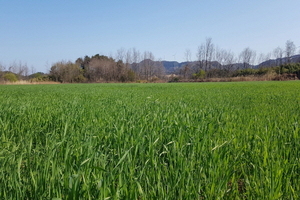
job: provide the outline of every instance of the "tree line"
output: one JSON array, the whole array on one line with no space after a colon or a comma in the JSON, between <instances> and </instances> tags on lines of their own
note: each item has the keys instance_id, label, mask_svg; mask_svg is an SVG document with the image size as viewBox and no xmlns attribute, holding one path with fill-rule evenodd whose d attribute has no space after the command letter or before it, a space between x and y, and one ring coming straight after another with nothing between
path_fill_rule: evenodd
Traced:
<instances>
[{"instance_id":1,"label":"tree line","mask_svg":"<svg viewBox=\"0 0 300 200\"><path fill-rule=\"evenodd\" d=\"M175 73L181 78L185 80L190 79L199 79L219 77L231 77L243 75L264 74L261 72L268 72L272 70L275 72L280 74L280 69L290 68L294 69L296 65L291 64L300 62L300 57L293 59L293 57L296 53L296 45L290 40L286 41L285 48L277 47L272 52L265 54L262 53L257 55L256 51L248 47L244 49L237 57L231 50L222 49L215 45L213 43L211 38L206 38L205 42L198 46L196 54L196 61L191 61L192 53L188 48L185 53L186 64L179 68ZM287 73L293 70L284 70L281 72ZM254 72L249 74L250 71Z\"/></svg>"},{"instance_id":2,"label":"tree line","mask_svg":"<svg viewBox=\"0 0 300 200\"><path fill-rule=\"evenodd\" d=\"M89 82L129 82L144 81L148 82L160 80L180 80L184 81L195 80L200 80L219 77L228 77L258 75L263 75L271 71L278 74L289 73L298 74L298 65L292 63L300 63L299 55L296 60L292 57L296 54L296 45L290 40L286 41L285 48L278 47L268 54L260 54L248 47L244 49L237 57L232 51L220 48L214 44L211 38L206 38L205 42L198 46L196 54L196 59L192 59L192 55L191 50L187 49L184 56L186 60L182 66L176 69L172 75L165 74L165 69L161 60L154 57L153 53L149 51L141 52L134 48L129 50L119 49L114 57L96 54L92 56L86 56L79 58L74 62L70 61L60 61L53 64L47 74L40 72L34 72L31 68L31 74L27 65L20 62L11 64L7 69L0 63L0 81L14 81L22 79L26 79L32 81L54 81L64 83Z\"/></svg>"},{"instance_id":3,"label":"tree line","mask_svg":"<svg viewBox=\"0 0 300 200\"><path fill-rule=\"evenodd\" d=\"M73 83L74 82L131 82L139 80L153 81L157 79L162 79L164 75L164 68L161 61L155 61L155 57L152 53L147 51L142 54L138 51L134 49L127 51L123 49L119 50L115 59L111 57L106 56L97 54L91 57L87 56L83 58L78 58L75 63L62 61L56 63L51 67L49 75L52 80L62 82L62 83L67 82Z\"/></svg>"}]
</instances>

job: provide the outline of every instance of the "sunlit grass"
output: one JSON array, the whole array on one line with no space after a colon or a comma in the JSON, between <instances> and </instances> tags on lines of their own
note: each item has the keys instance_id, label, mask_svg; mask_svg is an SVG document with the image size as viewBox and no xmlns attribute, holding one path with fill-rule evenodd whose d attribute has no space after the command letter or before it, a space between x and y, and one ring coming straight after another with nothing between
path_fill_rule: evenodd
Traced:
<instances>
[{"instance_id":1,"label":"sunlit grass","mask_svg":"<svg viewBox=\"0 0 300 200\"><path fill-rule=\"evenodd\" d=\"M54 85L9 85L0 87L0 199L186 199L299 199L300 193L299 133L300 125L300 82L244 82L242 83L195 83L173 84L86 84Z\"/></svg>"}]
</instances>

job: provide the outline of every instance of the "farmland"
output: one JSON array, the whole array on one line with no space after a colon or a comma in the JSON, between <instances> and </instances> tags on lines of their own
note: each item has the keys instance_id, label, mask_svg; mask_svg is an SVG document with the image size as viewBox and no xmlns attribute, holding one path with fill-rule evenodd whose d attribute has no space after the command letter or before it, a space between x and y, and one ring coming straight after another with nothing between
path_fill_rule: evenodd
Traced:
<instances>
[{"instance_id":1,"label":"farmland","mask_svg":"<svg viewBox=\"0 0 300 200\"><path fill-rule=\"evenodd\" d=\"M300 199L300 140L299 136L300 124L300 82L296 81L283 82L202 83L136 84L71 84L49 85L0 85L0 199L221 199Z\"/></svg>"}]
</instances>

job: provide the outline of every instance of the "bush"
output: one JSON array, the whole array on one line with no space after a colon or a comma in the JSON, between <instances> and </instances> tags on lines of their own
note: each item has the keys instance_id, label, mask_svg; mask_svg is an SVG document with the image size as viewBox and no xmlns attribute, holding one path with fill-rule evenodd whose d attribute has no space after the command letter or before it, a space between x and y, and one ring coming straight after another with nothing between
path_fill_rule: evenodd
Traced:
<instances>
[{"instance_id":1,"label":"bush","mask_svg":"<svg viewBox=\"0 0 300 200\"><path fill-rule=\"evenodd\" d=\"M223 77L227 77L231 76L232 72L230 70L226 69L211 69L211 70L207 72L207 77L217 77L221 78Z\"/></svg>"},{"instance_id":2,"label":"bush","mask_svg":"<svg viewBox=\"0 0 300 200\"><path fill-rule=\"evenodd\" d=\"M300 63L290 63L282 65L276 67L275 70L276 73L280 75L288 74L289 76L298 77L296 78L300 79Z\"/></svg>"},{"instance_id":3,"label":"bush","mask_svg":"<svg viewBox=\"0 0 300 200\"><path fill-rule=\"evenodd\" d=\"M29 76L30 80L30 82L40 82L49 81L49 76L41 72L36 72L38 73L35 73Z\"/></svg>"},{"instance_id":4,"label":"bush","mask_svg":"<svg viewBox=\"0 0 300 200\"><path fill-rule=\"evenodd\" d=\"M237 70L233 75L234 77L239 76L244 76L255 75L256 71L255 69L247 68L248 69Z\"/></svg>"},{"instance_id":5,"label":"bush","mask_svg":"<svg viewBox=\"0 0 300 200\"><path fill-rule=\"evenodd\" d=\"M171 82L179 82L180 81L180 77L176 77L178 76L174 77L170 77L172 78L168 81Z\"/></svg>"},{"instance_id":6,"label":"bush","mask_svg":"<svg viewBox=\"0 0 300 200\"><path fill-rule=\"evenodd\" d=\"M201 79L205 78L206 73L205 72L204 70L200 70L198 73L194 73L193 76L195 79Z\"/></svg>"},{"instance_id":7,"label":"bush","mask_svg":"<svg viewBox=\"0 0 300 200\"><path fill-rule=\"evenodd\" d=\"M12 73L6 73L3 77L5 81L14 82L18 81L18 79L16 75Z\"/></svg>"},{"instance_id":8,"label":"bush","mask_svg":"<svg viewBox=\"0 0 300 200\"><path fill-rule=\"evenodd\" d=\"M287 64L280 66L285 69L287 69L285 70L289 73L297 74L300 70L300 63L291 63Z\"/></svg>"},{"instance_id":9,"label":"bush","mask_svg":"<svg viewBox=\"0 0 300 200\"><path fill-rule=\"evenodd\" d=\"M272 68L260 68L256 71L256 75L260 75L259 76L267 74L271 72L272 70Z\"/></svg>"},{"instance_id":10,"label":"bush","mask_svg":"<svg viewBox=\"0 0 300 200\"><path fill-rule=\"evenodd\" d=\"M82 75L84 74L79 74L74 80L74 81L79 83L86 82L87 79Z\"/></svg>"}]
</instances>

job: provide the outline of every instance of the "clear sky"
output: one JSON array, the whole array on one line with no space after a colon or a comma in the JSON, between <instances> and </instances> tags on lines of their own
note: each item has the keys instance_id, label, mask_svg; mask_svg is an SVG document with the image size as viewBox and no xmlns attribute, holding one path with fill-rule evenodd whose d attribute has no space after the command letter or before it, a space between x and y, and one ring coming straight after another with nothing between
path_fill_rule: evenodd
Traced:
<instances>
[{"instance_id":1,"label":"clear sky","mask_svg":"<svg viewBox=\"0 0 300 200\"><path fill-rule=\"evenodd\" d=\"M127 49L134 48L140 51L151 51L156 59L185 61L184 53L188 48L192 53L192 59L196 60L196 53L198 46L205 42L206 38L211 37L214 44L224 49L231 50L237 55L245 48L249 47L258 53L268 53L279 46L284 48L287 40L293 41L297 47L297 53L300 49L300 0L294 0L152 0L73 0L51 0L46 1L36 0L0 0L0 63L7 67L15 62L26 63L29 68L33 68L37 71L47 72L53 63L63 60L75 61L78 57L91 56L99 53L108 56L114 56L119 48Z\"/></svg>"}]
</instances>

